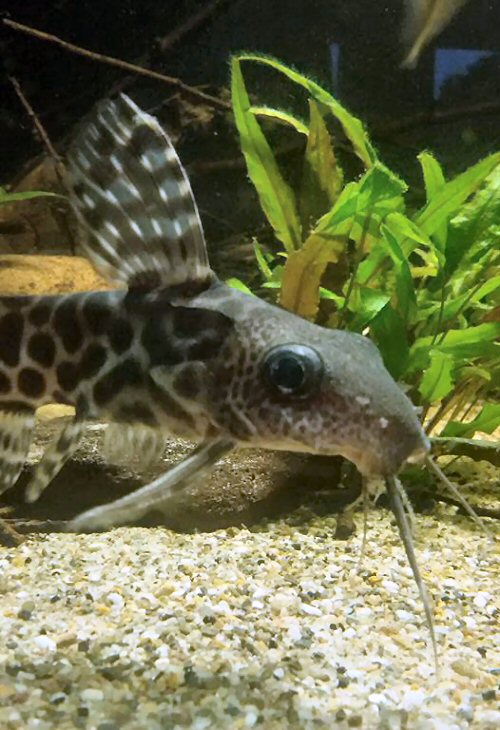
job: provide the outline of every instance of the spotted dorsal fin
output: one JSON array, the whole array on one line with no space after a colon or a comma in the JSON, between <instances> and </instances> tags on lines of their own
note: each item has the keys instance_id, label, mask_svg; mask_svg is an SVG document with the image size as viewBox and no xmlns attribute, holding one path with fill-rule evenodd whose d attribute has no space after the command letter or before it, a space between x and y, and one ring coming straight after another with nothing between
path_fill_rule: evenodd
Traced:
<instances>
[{"instance_id":1,"label":"spotted dorsal fin","mask_svg":"<svg viewBox=\"0 0 500 730\"><path fill-rule=\"evenodd\" d=\"M98 270L113 282L125 284L132 289L180 288L195 293L208 287L215 277L209 266L202 226L189 181L170 140L155 118L145 113L127 96L121 95L115 100L103 102L77 135L68 153L69 182L73 192L72 201L73 207L87 235L82 243L86 253Z\"/></svg>"}]
</instances>

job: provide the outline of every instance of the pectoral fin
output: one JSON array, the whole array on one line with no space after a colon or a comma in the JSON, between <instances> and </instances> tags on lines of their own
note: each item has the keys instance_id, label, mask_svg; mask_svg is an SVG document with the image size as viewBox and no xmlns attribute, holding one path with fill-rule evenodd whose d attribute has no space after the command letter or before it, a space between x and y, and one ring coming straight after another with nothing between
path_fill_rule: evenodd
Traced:
<instances>
[{"instance_id":1,"label":"pectoral fin","mask_svg":"<svg viewBox=\"0 0 500 730\"><path fill-rule=\"evenodd\" d=\"M0 411L0 494L13 486L19 477L27 458L32 436L35 418L34 411L24 409L17 411Z\"/></svg>"},{"instance_id":2,"label":"pectoral fin","mask_svg":"<svg viewBox=\"0 0 500 730\"><path fill-rule=\"evenodd\" d=\"M47 449L44 453L41 460L36 466L30 481L26 489L25 500L30 503L36 501L45 488L46 488L59 472L65 463L75 451L81 438L84 428L84 421L77 415L73 420L64 427L59 436Z\"/></svg>"},{"instance_id":3,"label":"pectoral fin","mask_svg":"<svg viewBox=\"0 0 500 730\"><path fill-rule=\"evenodd\" d=\"M199 446L181 462L154 481L133 493L111 503L91 509L78 516L70 522L67 529L72 532L88 532L101 530L125 523L133 522L152 510L166 511L173 500L181 495L193 480L205 473L226 453L234 448L234 442L228 440L218 439L203 443Z\"/></svg>"}]
</instances>

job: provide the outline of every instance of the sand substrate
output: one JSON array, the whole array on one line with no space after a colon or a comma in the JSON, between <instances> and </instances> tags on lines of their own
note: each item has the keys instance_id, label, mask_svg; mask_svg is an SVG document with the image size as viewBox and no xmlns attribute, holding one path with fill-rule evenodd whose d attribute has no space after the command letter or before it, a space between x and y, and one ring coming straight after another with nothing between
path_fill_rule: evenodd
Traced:
<instances>
[{"instance_id":1,"label":"sand substrate","mask_svg":"<svg viewBox=\"0 0 500 730\"><path fill-rule=\"evenodd\" d=\"M319 516L304 506L285 517L245 527L230 527L209 533L181 534L162 528L122 528L94 535L50 534L33 536L16 549L0 548L0 723L1 730L64 730L72 728L111 730L286 728L480 729L500 728L500 604L498 554L493 543L453 508L439 504L431 515L418 515L418 555L425 581L434 600L440 671L436 678L429 635L413 578L390 514L380 508L369 512L369 539L362 567L358 569L363 516L356 514L357 532L347 541L335 541L336 516ZM493 489L495 474L483 469L482 495L488 503L488 483ZM498 534L498 522L484 520ZM469 465L471 479L478 467Z\"/></svg>"}]
</instances>

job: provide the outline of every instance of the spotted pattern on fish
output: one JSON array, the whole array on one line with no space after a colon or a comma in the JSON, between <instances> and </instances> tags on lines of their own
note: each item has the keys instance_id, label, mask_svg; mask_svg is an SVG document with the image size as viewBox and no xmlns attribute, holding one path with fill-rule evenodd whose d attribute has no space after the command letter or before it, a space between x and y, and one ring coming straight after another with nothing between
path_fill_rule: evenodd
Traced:
<instances>
[{"instance_id":1,"label":"spotted pattern on fish","mask_svg":"<svg viewBox=\"0 0 500 730\"><path fill-rule=\"evenodd\" d=\"M232 289L219 281L209 265L200 218L187 176L166 133L154 118L144 113L126 95L101 104L77 134L67 157L73 207L82 227L82 246L94 266L112 281L122 284L121 290L34 297L0 297L0 491L14 485L29 448L34 410L45 403L60 402L75 406L75 416L43 456L27 489L27 499L36 500L77 447L87 419L101 418L113 423L106 449L115 459L123 449L155 458L166 435L182 436L202 443L196 451L172 471L118 503L103 506L73 523L74 529L88 529L134 519L151 506L168 508L169 500L180 494L188 482L236 445L343 455L366 474L395 474L406 459L429 448L411 403L388 374L376 347L361 335L320 328L272 305ZM123 438L117 435L121 423Z\"/></svg>"}]
</instances>

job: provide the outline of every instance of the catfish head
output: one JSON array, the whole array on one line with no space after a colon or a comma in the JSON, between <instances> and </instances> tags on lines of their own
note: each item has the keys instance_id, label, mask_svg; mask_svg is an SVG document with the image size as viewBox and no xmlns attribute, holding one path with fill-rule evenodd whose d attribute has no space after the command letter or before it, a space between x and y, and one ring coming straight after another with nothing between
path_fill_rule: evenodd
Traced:
<instances>
[{"instance_id":1,"label":"catfish head","mask_svg":"<svg viewBox=\"0 0 500 730\"><path fill-rule=\"evenodd\" d=\"M385 476L397 473L406 461L418 461L429 451L429 443L417 417L415 408L389 373L376 346L367 338L359 334L323 328L255 298L218 285L227 295L216 307L233 321L233 326L223 346L211 365L212 375L209 397L212 416L219 429L242 445L342 456L353 462L364 476Z\"/></svg>"}]
</instances>

